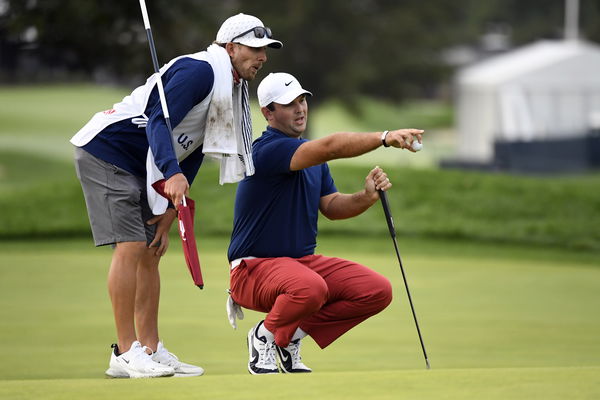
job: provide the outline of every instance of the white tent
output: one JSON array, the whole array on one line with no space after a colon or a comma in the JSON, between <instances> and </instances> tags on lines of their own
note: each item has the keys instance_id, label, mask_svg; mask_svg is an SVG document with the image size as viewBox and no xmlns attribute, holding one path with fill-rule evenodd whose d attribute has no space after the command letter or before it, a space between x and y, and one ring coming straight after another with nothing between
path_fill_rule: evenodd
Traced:
<instances>
[{"instance_id":1,"label":"white tent","mask_svg":"<svg viewBox=\"0 0 600 400\"><path fill-rule=\"evenodd\" d=\"M462 69L457 75L456 84L458 98L457 116L459 148L458 156L461 161L481 163L490 163L494 157L494 142L524 142L583 137L593 130L600 129L600 46L579 40L549 41L545 40L531 44Z\"/></svg>"}]
</instances>

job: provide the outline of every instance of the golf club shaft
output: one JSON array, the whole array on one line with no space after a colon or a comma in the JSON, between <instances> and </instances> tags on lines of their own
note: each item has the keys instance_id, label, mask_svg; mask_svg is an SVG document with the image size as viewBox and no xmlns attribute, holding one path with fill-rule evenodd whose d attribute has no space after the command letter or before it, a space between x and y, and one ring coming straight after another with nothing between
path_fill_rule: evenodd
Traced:
<instances>
[{"instance_id":1,"label":"golf club shaft","mask_svg":"<svg viewBox=\"0 0 600 400\"><path fill-rule=\"evenodd\" d=\"M172 137L172 129L165 95L161 77L160 76L158 60L155 46L146 6L145 0L139 0L140 6L149 44L154 70L157 77L157 86L159 94L162 109L165 119L165 123Z\"/></svg>"},{"instance_id":2,"label":"golf club shaft","mask_svg":"<svg viewBox=\"0 0 600 400\"><path fill-rule=\"evenodd\" d=\"M409 302L415 324L425 360L427 369L430 369L430 366L424 343L413 304L412 299L405 274L400 255L397 243L395 229L386 192L381 190L378 190L386 218L386 219L397 257L401 271Z\"/></svg>"}]
</instances>

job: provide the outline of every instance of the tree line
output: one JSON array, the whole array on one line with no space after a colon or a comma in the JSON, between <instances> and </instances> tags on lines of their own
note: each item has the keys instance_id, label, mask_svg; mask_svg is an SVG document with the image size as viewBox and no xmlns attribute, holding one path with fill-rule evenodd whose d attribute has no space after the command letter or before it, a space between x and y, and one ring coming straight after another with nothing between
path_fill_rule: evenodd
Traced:
<instances>
[{"instance_id":1,"label":"tree line","mask_svg":"<svg viewBox=\"0 0 600 400\"><path fill-rule=\"evenodd\" d=\"M483 32L502 26L514 47L541 38L561 38L564 18L564 0L281 0L277 2L260 0L146 0L160 62L164 63L176 56L202 50L212 42L221 23L228 17L239 12L256 15L272 28L275 37L285 43L282 50L268 52L267 71L286 71L298 76L306 87L315 88L321 100L331 97L349 100L360 94L396 100L419 97L436 97L444 83L448 82L454 68L440 57L444 50L460 44L478 48ZM124 84L139 83L153 71L138 2L134 0L0 0L0 82L27 82L45 80L92 80ZM600 3L595 0L580 0L580 29L584 38L600 42L600 25L595 23L600 16Z\"/></svg>"}]
</instances>

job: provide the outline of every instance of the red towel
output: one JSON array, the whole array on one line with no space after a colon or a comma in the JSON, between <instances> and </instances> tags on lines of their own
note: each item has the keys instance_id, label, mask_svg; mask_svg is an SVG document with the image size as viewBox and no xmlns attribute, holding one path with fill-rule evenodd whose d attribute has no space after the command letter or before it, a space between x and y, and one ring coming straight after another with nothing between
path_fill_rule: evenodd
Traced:
<instances>
[{"instance_id":1,"label":"red towel","mask_svg":"<svg viewBox=\"0 0 600 400\"><path fill-rule=\"evenodd\" d=\"M178 216L178 229L182 243L185 260L195 285L202 289L204 285L203 282L195 238L194 225L195 201L186 196L182 204L177 206ZM152 185L156 191L164 197L170 200L164 193L164 189L165 179L156 182Z\"/></svg>"}]
</instances>

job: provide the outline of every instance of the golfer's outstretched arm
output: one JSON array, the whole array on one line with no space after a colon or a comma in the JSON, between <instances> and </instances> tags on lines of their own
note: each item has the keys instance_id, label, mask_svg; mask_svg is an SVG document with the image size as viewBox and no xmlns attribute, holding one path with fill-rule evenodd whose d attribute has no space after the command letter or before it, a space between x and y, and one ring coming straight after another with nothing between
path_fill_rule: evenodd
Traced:
<instances>
[{"instance_id":1,"label":"golfer's outstretched arm","mask_svg":"<svg viewBox=\"0 0 600 400\"><path fill-rule=\"evenodd\" d=\"M345 194L337 192L322 197L320 201L320 210L323 215L329 219L344 219L353 217L358 215L365 211L380 199L377 190L388 190L392 185L384 171L380 167L376 167L369 172L365 180L365 186L363 190L353 194Z\"/></svg>"},{"instance_id":2,"label":"golfer's outstretched arm","mask_svg":"<svg viewBox=\"0 0 600 400\"><path fill-rule=\"evenodd\" d=\"M308 141L299 146L295 152L290 162L290 169L293 171L302 169L321 164L334 159L355 157L371 151L383 145L382 138L382 132L354 133L353 132L338 132L316 140ZM421 141L421 137L424 131L417 129L400 129L388 132L385 139L386 145L397 148L405 149L414 152L411 146L413 140L417 140Z\"/></svg>"}]
</instances>

